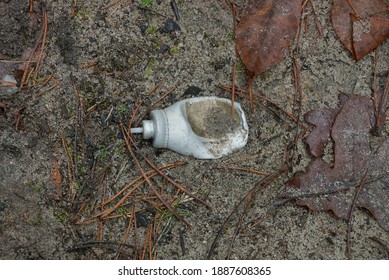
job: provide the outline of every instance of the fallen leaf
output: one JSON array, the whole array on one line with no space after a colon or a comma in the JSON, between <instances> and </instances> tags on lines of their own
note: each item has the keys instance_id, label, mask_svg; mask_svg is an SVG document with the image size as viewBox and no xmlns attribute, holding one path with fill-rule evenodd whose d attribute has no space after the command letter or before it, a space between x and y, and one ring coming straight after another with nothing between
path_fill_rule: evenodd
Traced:
<instances>
[{"instance_id":1,"label":"fallen leaf","mask_svg":"<svg viewBox=\"0 0 389 280\"><path fill-rule=\"evenodd\" d=\"M308 145L310 149L310 153L316 157L318 157L322 155L324 151L326 145L330 140L330 136L331 128L336 117L340 110L341 109L324 109L320 110L317 110L309 112L305 114L304 118L306 122L317 127L305 138L305 141Z\"/></svg>"},{"instance_id":2,"label":"fallen leaf","mask_svg":"<svg viewBox=\"0 0 389 280\"><path fill-rule=\"evenodd\" d=\"M373 104L370 98L352 95L345 103L337 115L331 129L331 137L334 142L334 161L333 166L320 158L314 159L308 166L306 173L294 177L286 183L285 191L278 196L278 203L294 199L298 205L308 206L311 210L331 211L338 217L347 219L349 214L356 190L367 171L367 176L361 192L356 202L357 206L365 208L371 212L382 228L389 232L389 138L384 139L377 151L372 152L370 146L373 111ZM326 129L331 121L327 114L323 114L323 120L315 122ZM320 118L320 109L315 117ZM318 137L319 142L323 141Z\"/></svg>"},{"instance_id":3,"label":"fallen leaf","mask_svg":"<svg viewBox=\"0 0 389 280\"><path fill-rule=\"evenodd\" d=\"M298 28L301 15L301 8L302 0L265 0L261 1L253 0L248 0L245 8L242 13L241 19L235 30L236 42L236 48L240 57L248 71L248 90L251 106L253 112L254 106L252 91L252 83L255 77L261 73L271 68L285 58L289 53L290 42L295 38Z\"/></svg>"},{"instance_id":4,"label":"fallen leaf","mask_svg":"<svg viewBox=\"0 0 389 280\"><path fill-rule=\"evenodd\" d=\"M255 0L249 0L241 16L241 20L236 29L236 46L239 54L248 71L257 75L269 69L286 57L289 52L290 43L294 38L297 31L301 12L301 0L265 0L261 1Z\"/></svg>"},{"instance_id":5,"label":"fallen leaf","mask_svg":"<svg viewBox=\"0 0 389 280\"><path fill-rule=\"evenodd\" d=\"M304 115L304 120L308 123L315 126L315 128L305 139L305 143L309 146L310 152L313 156L318 157L322 155L324 151L326 144L330 141L331 137L330 135L333 124L341 108L325 108L327 109L314 110L309 112ZM348 99L348 96L344 95L340 95L339 97L342 107Z\"/></svg>"},{"instance_id":6,"label":"fallen leaf","mask_svg":"<svg viewBox=\"0 0 389 280\"><path fill-rule=\"evenodd\" d=\"M352 54L355 60L359 60L368 53L377 47L389 37L389 8L384 0L335 0L332 9L332 22L335 32L342 43Z\"/></svg>"}]
</instances>

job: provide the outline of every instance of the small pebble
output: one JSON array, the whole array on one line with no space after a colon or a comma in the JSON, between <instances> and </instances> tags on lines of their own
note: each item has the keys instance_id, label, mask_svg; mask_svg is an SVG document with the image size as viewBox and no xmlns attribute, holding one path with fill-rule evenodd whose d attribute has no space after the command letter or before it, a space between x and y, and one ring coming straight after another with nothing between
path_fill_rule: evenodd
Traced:
<instances>
[{"instance_id":1,"label":"small pebble","mask_svg":"<svg viewBox=\"0 0 389 280\"><path fill-rule=\"evenodd\" d=\"M164 26L160 28L160 33L170 33L174 31L180 30L181 29L179 25L174 21L172 19L168 19L164 24Z\"/></svg>"},{"instance_id":2,"label":"small pebble","mask_svg":"<svg viewBox=\"0 0 389 280\"><path fill-rule=\"evenodd\" d=\"M145 33L148 27L146 23L143 23L139 25L139 27L142 33Z\"/></svg>"},{"instance_id":3,"label":"small pebble","mask_svg":"<svg viewBox=\"0 0 389 280\"><path fill-rule=\"evenodd\" d=\"M200 94L200 92L204 91L204 90L196 86L190 86L185 90L184 95L192 96L196 96Z\"/></svg>"},{"instance_id":4,"label":"small pebble","mask_svg":"<svg viewBox=\"0 0 389 280\"><path fill-rule=\"evenodd\" d=\"M159 49L158 52L158 53L163 54L167 52L170 48L168 45L162 44Z\"/></svg>"}]
</instances>

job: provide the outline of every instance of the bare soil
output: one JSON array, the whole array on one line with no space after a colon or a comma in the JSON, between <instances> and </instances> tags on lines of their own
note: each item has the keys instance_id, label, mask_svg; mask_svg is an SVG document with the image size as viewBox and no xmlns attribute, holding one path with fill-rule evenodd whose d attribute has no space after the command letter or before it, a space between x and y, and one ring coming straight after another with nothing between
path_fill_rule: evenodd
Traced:
<instances>
[{"instance_id":1,"label":"bare soil","mask_svg":"<svg viewBox=\"0 0 389 280\"><path fill-rule=\"evenodd\" d=\"M312 212L291 202L277 206L273 202L286 181L298 172L303 172L311 159L301 138L292 146L300 132L293 121L279 109L258 99L255 111L251 114L248 99L236 96L248 116L249 138L246 148L219 160L200 160L180 155L171 151L154 149L150 141L143 141L139 135L134 137L139 149L134 152L144 170L151 170L142 155L159 167L178 162L186 163L165 171L168 176L211 205L211 209L183 194L158 175L151 181L169 202L173 201L174 208L191 226L175 218L158 200L148 184L144 184L115 212L118 216L107 219L95 219L96 215L114 205L106 204L102 209L101 204L142 174L127 148L120 124L127 126L140 98L145 98L141 113L172 87L176 89L153 108L163 108L179 100L193 96L216 96L230 98L230 94L217 86L231 84L235 52L232 14L221 1L177 0L181 19L176 19L169 0L155 0L151 6L144 6L138 1L121 1L120 7L113 1L74 1L33 1L33 12L28 12L28 0L0 0L0 78L10 75L20 82L20 74L34 49L40 50L36 43L42 29L44 10L48 19L46 42L38 76L30 78L28 87L9 86L0 88L0 259L112 259L116 258L207 259L347 259L347 222L327 212ZM288 57L273 69L259 76L253 84L253 90L266 96L301 119L304 113L314 109L337 107L339 93L371 96L373 87L374 51L357 63L338 41L330 22L331 1L313 0L316 12L323 27L323 37L316 30L312 8L308 7L304 13L308 18L307 29L302 32L298 58L303 96L299 109L293 107L295 92L292 69L292 58ZM351 236L352 257L356 259L389 259L389 234L382 229L367 211L357 208L354 213ZM389 41L378 49L377 79L381 88L388 74ZM236 87L245 88L248 80L242 62L237 61ZM248 205L235 208L253 187L255 195ZM289 171L276 176L267 185L262 181L266 174L277 174L287 164ZM324 159L328 162L333 161L330 144ZM245 6L245 0L235 0L239 11ZM152 95L146 96L161 80L163 82ZM210 255L211 247L219 232L219 237ZM222 229L223 224L232 212L232 217ZM190 85L202 90L189 90ZM389 131L387 127L383 134L386 138ZM122 244L130 225L126 242Z\"/></svg>"}]
</instances>

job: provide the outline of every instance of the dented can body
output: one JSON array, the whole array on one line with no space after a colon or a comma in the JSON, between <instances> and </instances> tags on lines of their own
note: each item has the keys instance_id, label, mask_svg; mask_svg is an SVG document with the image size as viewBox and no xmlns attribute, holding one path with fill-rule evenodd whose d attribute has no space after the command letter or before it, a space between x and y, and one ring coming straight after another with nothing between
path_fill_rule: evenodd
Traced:
<instances>
[{"instance_id":1,"label":"dented can body","mask_svg":"<svg viewBox=\"0 0 389 280\"><path fill-rule=\"evenodd\" d=\"M182 100L164 109L151 111L150 116L151 120L145 120L142 122L143 130L143 138L148 139L153 138L153 146L156 148L166 148L181 154L195 157L201 159L214 159L219 158L245 146L248 138L248 127L244 112L239 103L234 103L234 111L231 110L231 101L225 98L209 97L196 97Z\"/></svg>"}]
</instances>

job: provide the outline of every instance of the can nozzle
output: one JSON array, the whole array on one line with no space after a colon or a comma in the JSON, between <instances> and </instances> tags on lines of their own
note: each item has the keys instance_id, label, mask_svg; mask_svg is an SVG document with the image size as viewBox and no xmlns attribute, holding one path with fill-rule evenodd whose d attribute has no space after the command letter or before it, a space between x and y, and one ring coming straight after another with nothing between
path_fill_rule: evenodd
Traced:
<instances>
[{"instance_id":1,"label":"can nozzle","mask_svg":"<svg viewBox=\"0 0 389 280\"><path fill-rule=\"evenodd\" d=\"M154 122L151 120L143 120L142 123L142 127L139 127L131 128L131 133L134 134L142 134L143 139L149 139L154 137Z\"/></svg>"},{"instance_id":2,"label":"can nozzle","mask_svg":"<svg viewBox=\"0 0 389 280\"><path fill-rule=\"evenodd\" d=\"M138 134L143 133L143 127L138 127L134 128L131 128L131 134Z\"/></svg>"}]
</instances>

